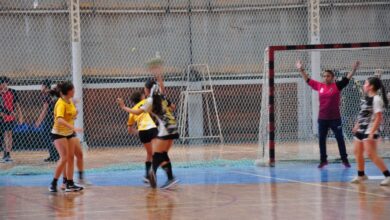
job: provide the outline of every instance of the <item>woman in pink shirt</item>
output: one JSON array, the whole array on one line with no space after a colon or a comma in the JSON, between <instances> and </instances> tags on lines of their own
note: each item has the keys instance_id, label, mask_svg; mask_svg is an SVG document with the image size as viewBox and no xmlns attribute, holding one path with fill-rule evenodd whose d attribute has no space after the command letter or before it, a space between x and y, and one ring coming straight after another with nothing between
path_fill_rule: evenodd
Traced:
<instances>
[{"instance_id":1,"label":"woman in pink shirt","mask_svg":"<svg viewBox=\"0 0 390 220\"><path fill-rule=\"evenodd\" d=\"M320 107L318 119L319 138L320 156L321 161L318 168L322 168L328 164L326 149L326 139L330 128L333 132L337 141L340 154L343 163L345 167L349 168L350 166L349 162L342 130L342 124L340 110L341 90L347 86L354 73L355 73L360 63L355 61L351 72L345 77L344 77L339 81L335 81L335 74L330 70L325 70L322 76L324 80L322 83L311 79L305 71L302 62L298 61L296 66L303 78L311 88L319 93L319 97Z\"/></svg>"}]
</instances>

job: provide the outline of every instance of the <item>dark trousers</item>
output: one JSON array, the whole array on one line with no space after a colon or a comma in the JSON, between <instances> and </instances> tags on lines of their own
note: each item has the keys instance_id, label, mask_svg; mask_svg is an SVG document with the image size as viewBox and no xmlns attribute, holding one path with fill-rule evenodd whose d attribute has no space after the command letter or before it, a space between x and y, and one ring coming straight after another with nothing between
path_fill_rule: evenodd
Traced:
<instances>
[{"instance_id":1,"label":"dark trousers","mask_svg":"<svg viewBox=\"0 0 390 220\"><path fill-rule=\"evenodd\" d=\"M52 140L51 135L52 122L48 121L44 121L42 125L43 126L42 139L44 142L44 144L48 150L50 158L57 159L59 158L59 155L56 149Z\"/></svg>"},{"instance_id":2,"label":"dark trousers","mask_svg":"<svg viewBox=\"0 0 390 220\"><path fill-rule=\"evenodd\" d=\"M325 120L320 119L318 120L319 138L320 156L321 162L323 162L327 161L326 145L326 141L329 129L331 129L333 132L337 141L338 146L340 155L343 161L347 160L347 156L346 147L344 139L343 134L341 123L341 119L331 120Z\"/></svg>"}]
</instances>

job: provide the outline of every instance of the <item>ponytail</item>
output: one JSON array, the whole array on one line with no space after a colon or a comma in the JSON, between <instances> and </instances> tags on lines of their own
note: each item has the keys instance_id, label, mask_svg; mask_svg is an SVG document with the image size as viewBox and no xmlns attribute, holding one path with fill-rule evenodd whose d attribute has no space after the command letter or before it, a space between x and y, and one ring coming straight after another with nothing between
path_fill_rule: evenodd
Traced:
<instances>
[{"instance_id":1,"label":"ponytail","mask_svg":"<svg viewBox=\"0 0 390 220\"><path fill-rule=\"evenodd\" d=\"M50 95L58 98L61 97L60 88L59 90L58 84L57 86L49 91L49 93Z\"/></svg>"},{"instance_id":2,"label":"ponytail","mask_svg":"<svg viewBox=\"0 0 390 220\"><path fill-rule=\"evenodd\" d=\"M73 90L74 89L74 85L69 81L66 81L59 83L55 88L51 89L49 93L50 95L58 97L58 98L62 96L60 95L67 95L69 91Z\"/></svg>"},{"instance_id":3,"label":"ponytail","mask_svg":"<svg viewBox=\"0 0 390 220\"><path fill-rule=\"evenodd\" d=\"M162 105L162 98L160 94L153 94L153 105L152 112L158 115L163 115L164 113Z\"/></svg>"},{"instance_id":4,"label":"ponytail","mask_svg":"<svg viewBox=\"0 0 390 220\"><path fill-rule=\"evenodd\" d=\"M389 104L389 101L387 96L385 87L384 87L382 82L380 78L376 77L371 77L367 79L368 83L373 86L373 88L375 91L376 92L379 90L381 90L382 94L382 99L384 103L385 108L387 108Z\"/></svg>"},{"instance_id":5,"label":"ponytail","mask_svg":"<svg viewBox=\"0 0 390 220\"><path fill-rule=\"evenodd\" d=\"M145 87L150 90L150 95L153 99L152 108L152 112L157 115L163 115L164 113L163 107L162 104L162 97L160 92L159 85L153 80L147 80L146 84L145 82Z\"/></svg>"}]
</instances>

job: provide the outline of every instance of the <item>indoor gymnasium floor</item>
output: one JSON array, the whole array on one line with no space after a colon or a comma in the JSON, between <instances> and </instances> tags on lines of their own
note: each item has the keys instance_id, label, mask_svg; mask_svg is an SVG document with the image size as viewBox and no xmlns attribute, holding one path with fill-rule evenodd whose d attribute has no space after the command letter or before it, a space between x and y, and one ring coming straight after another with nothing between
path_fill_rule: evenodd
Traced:
<instances>
[{"instance_id":1,"label":"indoor gymnasium floor","mask_svg":"<svg viewBox=\"0 0 390 220\"><path fill-rule=\"evenodd\" d=\"M174 169L175 174L182 182L172 190L153 190L141 183L142 171L112 171L93 173L88 173L87 177L94 184L81 193L49 193L47 187L51 178L50 174L22 176L10 175L0 176L0 219L112 219L233 219L322 219L326 220L343 219L357 219L372 220L389 219L390 213L390 187L382 187L378 185L382 178L381 174L371 163L367 163L367 172L372 179L361 185L354 185L347 183L355 174L355 168L345 169L339 163L330 164L326 169L318 170L315 163L278 163L275 168L270 168L250 166L236 168L232 167L206 168L178 168ZM161 170L158 175L160 184L166 179ZM386 160L386 164L390 164L390 160Z\"/></svg>"}]
</instances>

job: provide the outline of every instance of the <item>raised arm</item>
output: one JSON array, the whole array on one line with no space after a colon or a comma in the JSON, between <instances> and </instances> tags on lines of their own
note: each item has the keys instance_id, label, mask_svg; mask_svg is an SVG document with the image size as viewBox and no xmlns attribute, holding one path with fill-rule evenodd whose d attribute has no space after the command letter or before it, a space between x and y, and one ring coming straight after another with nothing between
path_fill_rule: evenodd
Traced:
<instances>
[{"instance_id":1,"label":"raised arm","mask_svg":"<svg viewBox=\"0 0 390 220\"><path fill-rule=\"evenodd\" d=\"M140 108L141 109L132 109L126 106L123 99L121 98L117 98L117 102L120 108L125 111L127 112L135 115L139 115L143 113L145 111Z\"/></svg>"},{"instance_id":2,"label":"raised arm","mask_svg":"<svg viewBox=\"0 0 390 220\"><path fill-rule=\"evenodd\" d=\"M296 64L296 67L300 73L302 77L305 81L308 81L310 79L307 73L305 72L304 67L302 61L298 60Z\"/></svg>"},{"instance_id":3,"label":"raised arm","mask_svg":"<svg viewBox=\"0 0 390 220\"><path fill-rule=\"evenodd\" d=\"M161 66L155 68L155 76L158 83L160 87L160 91L162 94L166 94L165 92L165 88L163 74L163 67Z\"/></svg>"},{"instance_id":4,"label":"raised arm","mask_svg":"<svg viewBox=\"0 0 390 220\"><path fill-rule=\"evenodd\" d=\"M39 127L46 116L48 112L49 104L45 102L43 106L40 114L35 124L35 127Z\"/></svg>"},{"instance_id":5,"label":"raised arm","mask_svg":"<svg viewBox=\"0 0 390 220\"><path fill-rule=\"evenodd\" d=\"M353 65L352 67L352 71L348 73L347 77L350 81L351 80L353 76L356 72L360 65L360 61L356 61Z\"/></svg>"}]
</instances>

